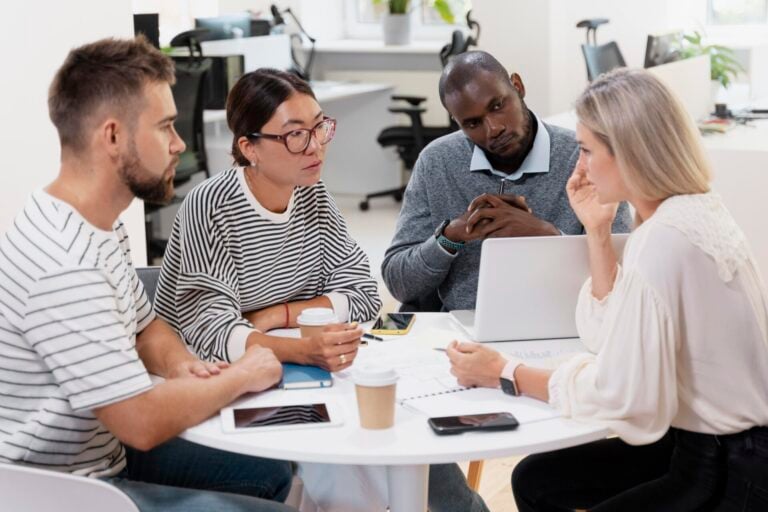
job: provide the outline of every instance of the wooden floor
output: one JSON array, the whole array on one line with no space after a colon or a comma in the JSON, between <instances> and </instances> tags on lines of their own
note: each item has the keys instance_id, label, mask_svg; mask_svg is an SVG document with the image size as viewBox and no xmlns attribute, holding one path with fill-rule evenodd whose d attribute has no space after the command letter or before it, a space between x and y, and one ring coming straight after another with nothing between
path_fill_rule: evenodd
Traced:
<instances>
[{"instance_id":1,"label":"wooden floor","mask_svg":"<svg viewBox=\"0 0 768 512\"><path fill-rule=\"evenodd\" d=\"M492 459L486 460L483 468L479 492L491 512L518 512L512 496L510 480L512 470L515 465L523 457L512 457L510 458ZM467 468L467 464L461 464L462 469L466 472Z\"/></svg>"}]
</instances>

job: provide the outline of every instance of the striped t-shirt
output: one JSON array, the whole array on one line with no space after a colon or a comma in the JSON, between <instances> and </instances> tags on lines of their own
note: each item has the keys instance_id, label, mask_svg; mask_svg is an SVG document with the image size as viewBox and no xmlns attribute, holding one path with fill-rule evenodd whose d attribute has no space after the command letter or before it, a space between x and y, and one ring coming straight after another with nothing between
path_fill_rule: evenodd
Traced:
<instances>
[{"instance_id":1,"label":"striped t-shirt","mask_svg":"<svg viewBox=\"0 0 768 512\"><path fill-rule=\"evenodd\" d=\"M149 376L135 349L136 335L154 319L152 308L132 266L126 230L119 220L112 231L103 231L89 224L74 208L42 191L36 191L0 241L0 462L15 463L90 476L116 475L126 464L123 446L95 417L92 410L138 394L152 388Z\"/></svg>"},{"instance_id":2,"label":"striped t-shirt","mask_svg":"<svg viewBox=\"0 0 768 512\"><path fill-rule=\"evenodd\" d=\"M381 305L376 281L371 275L367 256L350 236L341 214L322 182L310 187L296 187L285 212L276 214L260 205L246 184L242 167L226 171L200 184L187 195L176 217L164 258L155 303L157 314L169 322L202 359L234 361L243 354L247 337L253 330L243 313L282 303L328 296L341 320L364 321L374 318Z\"/></svg>"}]
</instances>

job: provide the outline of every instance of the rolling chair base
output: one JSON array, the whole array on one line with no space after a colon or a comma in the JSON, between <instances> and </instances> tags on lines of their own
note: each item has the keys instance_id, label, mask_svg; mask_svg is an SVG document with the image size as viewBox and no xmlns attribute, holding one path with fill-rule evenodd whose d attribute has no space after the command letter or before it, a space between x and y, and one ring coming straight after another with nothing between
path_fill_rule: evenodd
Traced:
<instances>
[{"instance_id":1,"label":"rolling chair base","mask_svg":"<svg viewBox=\"0 0 768 512\"><path fill-rule=\"evenodd\" d=\"M405 185L397 188L379 192L367 194L364 200L359 203L359 209L362 211L367 211L370 207L369 203L370 199L380 197L392 196L396 202L401 202L406 188Z\"/></svg>"}]
</instances>

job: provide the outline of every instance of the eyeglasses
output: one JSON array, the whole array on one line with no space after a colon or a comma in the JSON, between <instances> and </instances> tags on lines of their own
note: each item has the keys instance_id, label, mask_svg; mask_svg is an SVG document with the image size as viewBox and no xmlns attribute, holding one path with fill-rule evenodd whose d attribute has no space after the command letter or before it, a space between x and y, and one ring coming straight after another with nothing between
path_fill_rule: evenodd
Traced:
<instances>
[{"instance_id":1,"label":"eyeglasses","mask_svg":"<svg viewBox=\"0 0 768 512\"><path fill-rule=\"evenodd\" d=\"M326 117L311 129L305 128L292 130L282 135L268 134L255 132L247 135L248 138L262 138L272 140L281 141L289 152L293 154L299 154L305 152L309 145L313 134L319 144L324 145L330 142L333 138L335 134L336 120L330 117Z\"/></svg>"}]
</instances>

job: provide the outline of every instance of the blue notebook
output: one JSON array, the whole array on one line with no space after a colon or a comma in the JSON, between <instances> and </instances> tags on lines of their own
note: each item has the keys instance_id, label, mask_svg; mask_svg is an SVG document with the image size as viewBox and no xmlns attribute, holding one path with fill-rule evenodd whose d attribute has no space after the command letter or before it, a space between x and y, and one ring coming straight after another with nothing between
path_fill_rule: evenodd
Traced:
<instances>
[{"instance_id":1,"label":"blue notebook","mask_svg":"<svg viewBox=\"0 0 768 512\"><path fill-rule=\"evenodd\" d=\"M333 380L330 372L318 367L286 363L283 366L283 378L279 387L283 389L293 389L323 387L328 387L332 386Z\"/></svg>"}]
</instances>

